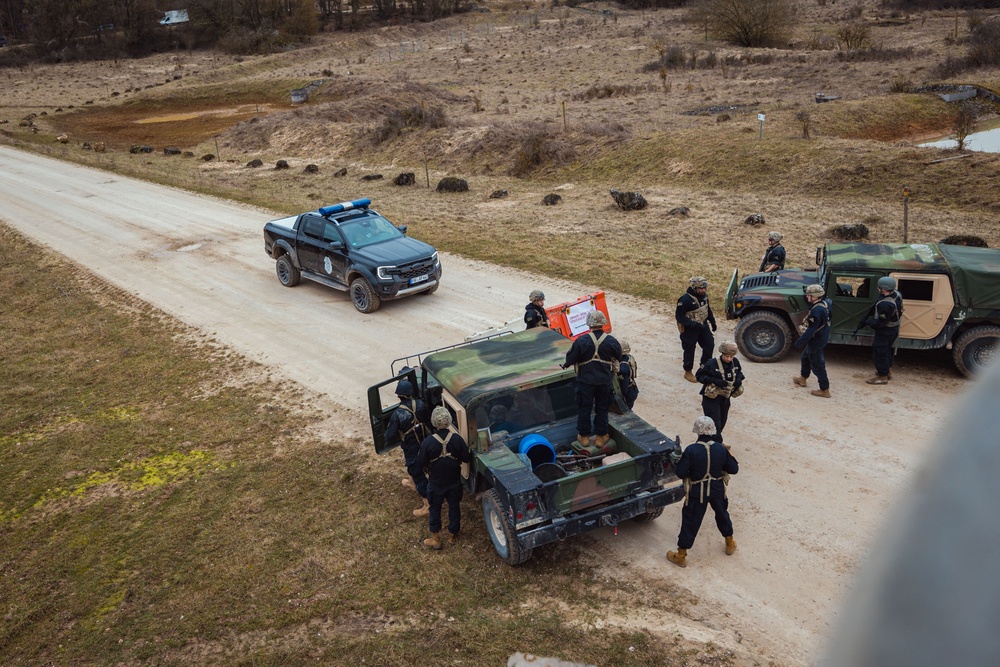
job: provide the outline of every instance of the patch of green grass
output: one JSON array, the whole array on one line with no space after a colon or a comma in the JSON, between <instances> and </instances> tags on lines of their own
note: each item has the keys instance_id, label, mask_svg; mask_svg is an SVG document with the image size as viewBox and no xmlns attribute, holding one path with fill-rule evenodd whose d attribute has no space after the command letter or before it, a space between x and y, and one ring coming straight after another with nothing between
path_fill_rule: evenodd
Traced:
<instances>
[{"instance_id":1,"label":"patch of green grass","mask_svg":"<svg viewBox=\"0 0 1000 667\"><path fill-rule=\"evenodd\" d=\"M0 291L3 295L0 402L0 561L4 611L0 618L0 664L260 665L319 664L502 664L517 650L610 666L677 664L693 647L648 632L593 628L610 610L644 608L679 614L691 602L664 589L650 596L647 583L605 583L580 559L580 540L541 548L523 568L509 568L496 557L473 500L465 504L461 541L439 553L423 549L426 523L410 516L415 496L399 488L399 461L389 458L358 465L370 445L358 438L312 436L308 416L291 408L297 388L256 380L253 366L213 349L164 316L0 225ZM24 258L31 258L32 275L23 273Z\"/></svg>"}]
</instances>

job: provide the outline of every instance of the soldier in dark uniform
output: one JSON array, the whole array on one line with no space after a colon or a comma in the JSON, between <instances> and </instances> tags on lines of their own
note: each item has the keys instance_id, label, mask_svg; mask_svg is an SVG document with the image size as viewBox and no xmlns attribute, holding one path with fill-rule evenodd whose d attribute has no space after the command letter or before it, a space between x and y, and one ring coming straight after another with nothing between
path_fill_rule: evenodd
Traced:
<instances>
[{"instance_id":1,"label":"soldier in dark uniform","mask_svg":"<svg viewBox=\"0 0 1000 667\"><path fill-rule=\"evenodd\" d=\"M619 384L622 393L623 399L629 409L633 409L636 400L639 392L636 382L637 370L637 362L630 353L630 345L627 341L621 340L620 344L622 351L618 374Z\"/></svg>"},{"instance_id":2,"label":"soldier in dark uniform","mask_svg":"<svg viewBox=\"0 0 1000 667\"><path fill-rule=\"evenodd\" d=\"M426 424L429 418L428 409L422 400L413 398L414 392L412 384L407 380L402 380L397 384L395 392L400 401L399 405L390 417L385 433L386 442L400 437L406 466L409 477L402 480L403 486L415 490L422 499L422 506L412 512L417 517L427 516L429 507L427 496L427 480L423 468L415 464L421 443L427 432Z\"/></svg>"},{"instance_id":3,"label":"soldier in dark uniform","mask_svg":"<svg viewBox=\"0 0 1000 667\"><path fill-rule=\"evenodd\" d=\"M795 344L796 349L802 350L800 375L793 378L793 382L799 386L806 387L810 372L815 373L819 384L819 389L810 391L811 395L827 398L831 397L828 378L825 365L824 348L828 344L830 335L830 300L825 298L825 290L821 285L813 284L806 288L805 297L812 307L800 328L800 335Z\"/></svg>"},{"instance_id":4,"label":"soldier in dark uniform","mask_svg":"<svg viewBox=\"0 0 1000 667\"><path fill-rule=\"evenodd\" d=\"M423 541L424 546L437 550L442 549L441 532L442 527L441 514L443 504L447 500L449 517L447 542L451 545L455 543L460 530L463 490L461 472L462 464L471 462L472 454L463 438L449 429L452 419L447 407L437 406L431 416L431 423L435 430L422 442L416 461L420 468L427 471L428 479L427 490L429 502L429 529L432 535Z\"/></svg>"},{"instance_id":5,"label":"soldier in dark uniform","mask_svg":"<svg viewBox=\"0 0 1000 667\"><path fill-rule=\"evenodd\" d=\"M602 312L595 310L587 314L587 324L591 331L575 340L566 355L563 369L575 364L577 371L576 393L578 410L578 441L583 445L589 445L592 431L596 436L595 444L602 448L610 438L608 431L608 411L613 398L613 388L612 383L614 362L619 362L622 355L621 346L613 336L604 333L603 328L607 323L607 318ZM591 423L592 411L594 415L592 430Z\"/></svg>"},{"instance_id":6,"label":"soldier in dark uniform","mask_svg":"<svg viewBox=\"0 0 1000 667\"><path fill-rule=\"evenodd\" d=\"M539 290L533 290L529 295L529 302L525 308L524 321L527 329L531 329L537 327L549 327L549 319L544 307L545 294Z\"/></svg>"},{"instance_id":7,"label":"soldier in dark uniform","mask_svg":"<svg viewBox=\"0 0 1000 667\"><path fill-rule=\"evenodd\" d=\"M727 422L732 398L742 394L744 377L740 363L736 358L738 348L734 342L726 341L719 346L719 357L712 359L699 369L696 374L697 380L704 385L701 390L703 411L706 416L711 418L715 424L718 443L723 441L723 430Z\"/></svg>"},{"instance_id":8,"label":"soldier in dark uniform","mask_svg":"<svg viewBox=\"0 0 1000 667\"><path fill-rule=\"evenodd\" d=\"M898 337L903 308L901 295L896 291L896 281L891 277L885 276L876 281L880 295L879 299L869 311L869 315L860 326L874 328L873 347L873 360L876 371L876 375L866 380L867 384L880 385L887 384L891 377L891 369L894 360L893 347Z\"/></svg>"},{"instance_id":9,"label":"soldier in dark uniform","mask_svg":"<svg viewBox=\"0 0 1000 667\"><path fill-rule=\"evenodd\" d=\"M760 268L760 272L770 272L784 269L786 254L785 248L781 245L782 233L775 231L771 231L768 235L768 247L763 256Z\"/></svg>"},{"instance_id":10,"label":"soldier in dark uniform","mask_svg":"<svg viewBox=\"0 0 1000 667\"><path fill-rule=\"evenodd\" d=\"M701 346L701 355L699 365L703 365L711 358L714 345L714 338L712 334L717 328L716 321L712 312L707 295L708 282L703 276L691 277L688 291L678 299L675 316L680 334L680 339L683 351L683 366L685 379L694 383L698 381L693 372L695 347Z\"/></svg>"},{"instance_id":11,"label":"soldier in dark uniform","mask_svg":"<svg viewBox=\"0 0 1000 667\"><path fill-rule=\"evenodd\" d=\"M682 523L677 543L677 551L667 551L666 558L679 567L686 567L686 553L693 545L708 507L712 506L717 527L725 540L725 554L732 555L736 549L733 526L728 510L728 500L726 490L729 475L736 475L739 470L739 464L728 448L714 437L715 425L711 418L705 416L695 419L693 432L698 435L697 441L686 447L676 466L676 475L684 480L685 500L682 512Z\"/></svg>"}]
</instances>

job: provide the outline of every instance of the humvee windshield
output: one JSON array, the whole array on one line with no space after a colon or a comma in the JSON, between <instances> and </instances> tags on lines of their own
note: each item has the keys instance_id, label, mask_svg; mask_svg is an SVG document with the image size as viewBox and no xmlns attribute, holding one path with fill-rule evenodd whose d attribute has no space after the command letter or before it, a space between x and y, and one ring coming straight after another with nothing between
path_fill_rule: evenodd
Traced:
<instances>
[{"instance_id":1,"label":"humvee windshield","mask_svg":"<svg viewBox=\"0 0 1000 667\"><path fill-rule=\"evenodd\" d=\"M504 430L510 433L526 430L534 430L560 420L576 416L577 412L575 396L575 378L569 377L557 382L491 398L476 408L473 418L477 429L488 427L494 432Z\"/></svg>"}]
</instances>

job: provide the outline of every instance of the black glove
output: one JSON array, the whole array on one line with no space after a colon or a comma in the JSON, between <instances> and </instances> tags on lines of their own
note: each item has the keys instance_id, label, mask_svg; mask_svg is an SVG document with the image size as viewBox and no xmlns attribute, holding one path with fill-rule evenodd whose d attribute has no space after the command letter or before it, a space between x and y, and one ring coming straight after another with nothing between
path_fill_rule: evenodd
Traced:
<instances>
[{"instance_id":1,"label":"black glove","mask_svg":"<svg viewBox=\"0 0 1000 667\"><path fill-rule=\"evenodd\" d=\"M717 326L715 322L713 321L709 324L711 324L711 328L712 332L716 332L717 330Z\"/></svg>"}]
</instances>

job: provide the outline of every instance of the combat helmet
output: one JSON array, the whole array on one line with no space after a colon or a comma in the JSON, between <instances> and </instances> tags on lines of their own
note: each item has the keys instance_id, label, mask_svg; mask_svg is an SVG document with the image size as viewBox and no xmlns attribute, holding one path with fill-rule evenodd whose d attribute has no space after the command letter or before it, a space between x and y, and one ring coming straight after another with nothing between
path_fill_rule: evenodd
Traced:
<instances>
[{"instance_id":1,"label":"combat helmet","mask_svg":"<svg viewBox=\"0 0 1000 667\"><path fill-rule=\"evenodd\" d=\"M619 341L621 349L623 354L629 354L631 350L630 345L626 340Z\"/></svg>"},{"instance_id":2,"label":"combat helmet","mask_svg":"<svg viewBox=\"0 0 1000 667\"><path fill-rule=\"evenodd\" d=\"M411 382L407 380L402 380L396 385L395 394L399 397L409 398L413 396L414 392L413 386Z\"/></svg>"},{"instance_id":3,"label":"combat helmet","mask_svg":"<svg viewBox=\"0 0 1000 667\"><path fill-rule=\"evenodd\" d=\"M431 417L431 423L435 428L440 429L446 428L452 424L452 418L450 412L443 406L439 406L433 409Z\"/></svg>"},{"instance_id":4,"label":"combat helmet","mask_svg":"<svg viewBox=\"0 0 1000 667\"><path fill-rule=\"evenodd\" d=\"M877 286L879 290L896 290L896 281L892 277L888 276L884 276L879 278L877 282Z\"/></svg>"},{"instance_id":5,"label":"combat helmet","mask_svg":"<svg viewBox=\"0 0 1000 667\"><path fill-rule=\"evenodd\" d=\"M698 435L712 435L716 434L716 427L714 422L710 417L704 416L700 416L694 422L692 432Z\"/></svg>"},{"instance_id":6,"label":"combat helmet","mask_svg":"<svg viewBox=\"0 0 1000 667\"><path fill-rule=\"evenodd\" d=\"M601 328L607 324L607 319L603 312L597 310L593 310L588 313L586 321L588 327L592 329Z\"/></svg>"},{"instance_id":7,"label":"combat helmet","mask_svg":"<svg viewBox=\"0 0 1000 667\"><path fill-rule=\"evenodd\" d=\"M804 293L808 296L823 298L826 295L825 290L822 285L816 284L812 284L807 286Z\"/></svg>"},{"instance_id":8,"label":"combat helmet","mask_svg":"<svg viewBox=\"0 0 1000 667\"><path fill-rule=\"evenodd\" d=\"M707 279L702 276L695 276L690 278L690 287L696 289L707 289L708 283Z\"/></svg>"},{"instance_id":9,"label":"combat helmet","mask_svg":"<svg viewBox=\"0 0 1000 667\"><path fill-rule=\"evenodd\" d=\"M530 292L529 297L529 302L533 302L540 301L545 299L544 293L540 290L537 289Z\"/></svg>"},{"instance_id":10,"label":"combat helmet","mask_svg":"<svg viewBox=\"0 0 1000 667\"><path fill-rule=\"evenodd\" d=\"M738 347L735 342L731 341L724 341L719 345L718 350L720 355L731 355L735 356L738 352Z\"/></svg>"},{"instance_id":11,"label":"combat helmet","mask_svg":"<svg viewBox=\"0 0 1000 667\"><path fill-rule=\"evenodd\" d=\"M778 242L782 241L782 234L777 231L772 231L768 233L768 239Z\"/></svg>"}]
</instances>

